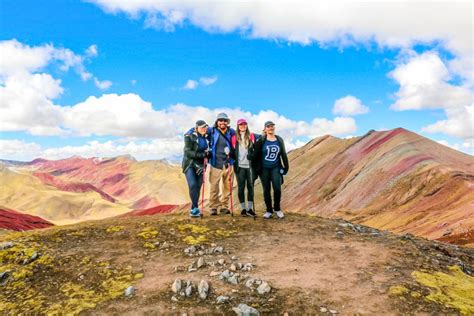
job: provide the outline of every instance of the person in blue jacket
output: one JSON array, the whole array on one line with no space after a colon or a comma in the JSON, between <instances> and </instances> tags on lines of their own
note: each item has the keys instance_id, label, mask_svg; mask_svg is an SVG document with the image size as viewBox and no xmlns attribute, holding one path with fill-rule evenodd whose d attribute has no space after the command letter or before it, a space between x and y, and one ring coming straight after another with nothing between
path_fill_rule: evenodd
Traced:
<instances>
[{"instance_id":1,"label":"person in blue jacket","mask_svg":"<svg viewBox=\"0 0 474 316\"><path fill-rule=\"evenodd\" d=\"M229 128L230 120L226 113L219 113L213 127L209 127L207 131L210 147L210 165L211 165L209 174L210 190L209 206L211 210L210 215L217 215L218 209L220 209L220 214L230 214L229 205L231 190L231 177L233 177L233 173L234 155L231 140L235 134L235 130L230 127ZM222 183L222 192L219 193L220 183Z\"/></svg>"},{"instance_id":2,"label":"person in blue jacket","mask_svg":"<svg viewBox=\"0 0 474 316\"><path fill-rule=\"evenodd\" d=\"M207 137L207 130L208 126L204 120L198 120L195 125L195 127L187 132L184 136L184 152L182 164L183 173L184 173L188 184L190 199L191 197L191 204L190 217L201 217L201 211L198 206L199 198L203 181L203 177L205 166L205 158L207 158L209 154L209 149Z\"/></svg>"}]
</instances>

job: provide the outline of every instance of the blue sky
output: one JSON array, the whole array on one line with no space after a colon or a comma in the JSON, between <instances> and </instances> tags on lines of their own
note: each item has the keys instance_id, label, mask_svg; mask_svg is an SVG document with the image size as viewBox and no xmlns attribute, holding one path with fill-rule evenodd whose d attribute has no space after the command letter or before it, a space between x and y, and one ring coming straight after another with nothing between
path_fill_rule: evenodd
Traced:
<instances>
[{"instance_id":1,"label":"blue sky","mask_svg":"<svg viewBox=\"0 0 474 316\"><path fill-rule=\"evenodd\" d=\"M107 156L130 153L140 159L172 158L179 156L182 146L179 135L201 117L211 122L221 109L228 111L235 123L239 116L248 116L252 129L257 130L266 118L275 119L283 134L295 148L313 137L329 133L339 137L361 135L372 129L379 130L403 127L472 155L474 144L472 92L472 76L464 65L473 60L472 50L460 44L472 37L472 18L468 15L451 30L433 20L426 30L413 31L409 17L404 25L397 26L397 13L382 26L375 20L367 26L359 20L347 19L342 26L332 22L330 11L326 19L304 19L305 10L289 11L284 20L278 12L265 14L268 19L264 24L255 7L240 8L196 2L173 6L171 2L151 1L152 6L140 0L128 5L118 1L7 1L1 1L0 14L1 67L0 139L1 159L29 160L39 156L56 159L78 154L84 156ZM438 10L449 20L462 20L465 8L448 13L441 7L433 8L421 5L407 8L412 13ZM375 9L390 15L394 11L388 4ZM370 6L365 13L372 18L375 10ZM37 86L31 87L34 76L40 77ZM194 89L183 88L190 79ZM209 4L214 12L212 16L205 16L209 10ZM340 112L334 112L339 99ZM23 95L17 91L31 91Z\"/></svg>"}]
</instances>

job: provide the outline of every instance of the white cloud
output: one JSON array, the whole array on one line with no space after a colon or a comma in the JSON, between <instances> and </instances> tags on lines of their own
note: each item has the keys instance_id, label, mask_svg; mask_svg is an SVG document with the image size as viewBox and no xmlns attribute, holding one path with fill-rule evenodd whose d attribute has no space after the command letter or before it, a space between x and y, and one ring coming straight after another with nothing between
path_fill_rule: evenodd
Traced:
<instances>
[{"instance_id":1,"label":"white cloud","mask_svg":"<svg viewBox=\"0 0 474 316\"><path fill-rule=\"evenodd\" d=\"M105 90L109 89L112 85L112 82L108 80L101 81L96 78L94 78L94 82L95 86L101 90Z\"/></svg>"},{"instance_id":2,"label":"white cloud","mask_svg":"<svg viewBox=\"0 0 474 316\"><path fill-rule=\"evenodd\" d=\"M108 89L111 85L110 81L100 81L84 68L84 59L97 53L97 48L94 44L88 48L86 57L74 54L71 50L63 48L57 48L49 44L33 47L26 45L15 40L0 41L0 50L2 54L0 61L0 131L26 131L34 135L65 135L70 133L64 125L64 110L59 106L54 104L54 100L58 98L63 92L61 80L53 78L50 74L42 72L48 65L57 63L62 72L73 68L84 81L93 78L96 85L101 89Z\"/></svg>"},{"instance_id":3,"label":"white cloud","mask_svg":"<svg viewBox=\"0 0 474 316\"><path fill-rule=\"evenodd\" d=\"M333 114L338 115L347 116L351 116L368 113L370 108L362 104L361 100L353 96L349 95L342 98L336 100L333 109Z\"/></svg>"},{"instance_id":4,"label":"white cloud","mask_svg":"<svg viewBox=\"0 0 474 316\"><path fill-rule=\"evenodd\" d=\"M455 143L451 143L445 140L438 140L435 142L437 142L443 145L459 151L461 151L471 155L474 155L474 140L470 141L471 142Z\"/></svg>"},{"instance_id":5,"label":"white cloud","mask_svg":"<svg viewBox=\"0 0 474 316\"><path fill-rule=\"evenodd\" d=\"M472 143L474 140L474 103L472 105L446 109L445 112L447 116L447 120L441 120L429 125L422 128L423 132L434 133L443 133L455 137L461 138Z\"/></svg>"},{"instance_id":6,"label":"white cloud","mask_svg":"<svg viewBox=\"0 0 474 316\"><path fill-rule=\"evenodd\" d=\"M412 2L402 1L357 1L343 0L321 1L303 0L295 2L290 0L272 1L203 1L189 0L177 1L143 0L130 1L114 0L92 0L106 12L114 14L124 12L135 20L145 16L146 26L171 31L188 23L210 32L238 32L252 38L260 38L300 43L306 45L315 42L323 46L331 45L344 46L359 44L365 45L375 43L383 47L410 47L418 43L439 43L454 54L469 69L459 68L463 73L473 78L473 65L467 62L473 56L473 38L472 25L473 7L470 1L449 2L419 1Z\"/></svg>"},{"instance_id":7,"label":"white cloud","mask_svg":"<svg viewBox=\"0 0 474 316\"><path fill-rule=\"evenodd\" d=\"M96 157L113 157L130 154L139 160L156 159L161 159L165 158L173 160L177 160L182 155L183 147L183 143L182 139L176 138L153 140L145 142L140 142L130 141L125 143L118 141L107 141L103 142L95 141L91 141L83 145L47 148L43 148L39 145L35 143L29 143L19 140L0 140L0 159L30 161L36 158L41 158L54 160L67 158L76 155L87 158Z\"/></svg>"},{"instance_id":8,"label":"white cloud","mask_svg":"<svg viewBox=\"0 0 474 316\"><path fill-rule=\"evenodd\" d=\"M218 79L218 76L213 76L211 77L202 77L199 79L200 83L207 86L210 85L214 84Z\"/></svg>"},{"instance_id":9,"label":"white cloud","mask_svg":"<svg viewBox=\"0 0 474 316\"><path fill-rule=\"evenodd\" d=\"M190 79L188 80L187 80L186 84L181 88L184 90L194 90L198 87L199 83L197 81Z\"/></svg>"},{"instance_id":10,"label":"white cloud","mask_svg":"<svg viewBox=\"0 0 474 316\"><path fill-rule=\"evenodd\" d=\"M89 46L86 50L86 56L89 57L96 57L98 54L98 50L97 45L93 45Z\"/></svg>"},{"instance_id":11,"label":"white cloud","mask_svg":"<svg viewBox=\"0 0 474 316\"><path fill-rule=\"evenodd\" d=\"M415 110L441 108L451 108L461 106L472 103L472 93L467 87L450 84L448 81L452 79L452 75L437 53L435 52L426 52L419 55L411 51L408 59L399 64L389 75L392 78L400 85L400 90L394 95L398 98L391 108L395 110Z\"/></svg>"},{"instance_id":12,"label":"white cloud","mask_svg":"<svg viewBox=\"0 0 474 316\"><path fill-rule=\"evenodd\" d=\"M181 89L184 90L195 90L200 84L206 86L212 85L218 80L218 76L216 74L215 76L207 77L203 77L199 78L199 81L191 79L189 79Z\"/></svg>"},{"instance_id":13,"label":"white cloud","mask_svg":"<svg viewBox=\"0 0 474 316\"><path fill-rule=\"evenodd\" d=\"M449 82L454 75L440 58L436 52L426 52L422 54L418 54L411 52L408 59L399 64L395 70L389 74L400 86L399 91L394 95L398 98L391 108L395 110L412 110L435 109L443 109L447 119L438 121L422 128L422 131L430 133L443 133L450 136L461 138L470 143L474 138L474 92L465 85L456 85Z\"/></svg>"},{"instance_id":14,"label":"white cloud","mask_svg":"<svg viewBox=\"0 0 474 316\"><path fill-rule=\"evenodd\" d=\"M32 159L41 156L41 146L35 143L28 143L21 140L4 140L0 139L0 151L1 155L0 159L26 160Z\"/></svg>"}]
</instances>

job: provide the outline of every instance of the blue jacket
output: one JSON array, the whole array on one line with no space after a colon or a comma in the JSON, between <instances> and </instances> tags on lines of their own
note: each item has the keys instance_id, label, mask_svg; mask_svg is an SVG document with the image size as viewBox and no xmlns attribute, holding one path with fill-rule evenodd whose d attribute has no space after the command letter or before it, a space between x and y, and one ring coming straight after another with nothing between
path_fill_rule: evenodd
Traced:
<instances>
[{"instance_id":1,"label":"blue jacket","mask_svg":"<svg viewBox=\"0 0 474 316\"><path fill-rule=\"evenodd\" d=\"M216 165L216 146L218 138L221 133L217 127L208 127L207 132L207 138L209 142L210 146L210 151L211 155L210 162L213 167L217 166ZM228 127L225 136L226 142L228 147L230 151L229 160L229 164L232 165L234 164L234 151L231 142L232 137L235 135L235 129ZM186 134L192 133L195 128L191 128Z\"/></svg>"}]
</instances>

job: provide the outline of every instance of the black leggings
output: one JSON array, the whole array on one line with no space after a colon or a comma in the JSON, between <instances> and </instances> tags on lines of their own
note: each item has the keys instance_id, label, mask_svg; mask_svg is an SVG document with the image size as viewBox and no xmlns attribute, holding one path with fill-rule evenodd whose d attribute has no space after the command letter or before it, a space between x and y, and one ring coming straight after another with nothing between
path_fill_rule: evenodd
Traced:
<instances>
[{"instance_id":1,"label":"black leggings","mask_svg":"<svg viewBox=\"0 0 474 316\"><path fill-rule=\"evenodd\" d=\"M247 187L247 201L250 202L254 202L254 183L253 179L252 170L249 168L238 168L236 174L238 186L238 194L239 202L241 203L245 203L245 187Z\"/></svg>"},{"instance_id":2,"label":"black leggings","mask_svg":"<svg viewBox=\"0 0 474 316\"><path fill-rule=\"evenodd\" d=\"M272 168L263 168L260 175L263 191L264 199L266 207L267 212L273 213L273 211L279 211L282 209L280 208L281 194L282 176L280 173L280 167L276 167ZM274 199L274 204L272 208L271 187L273 187Z\"/></svg>"}]
</instances>

